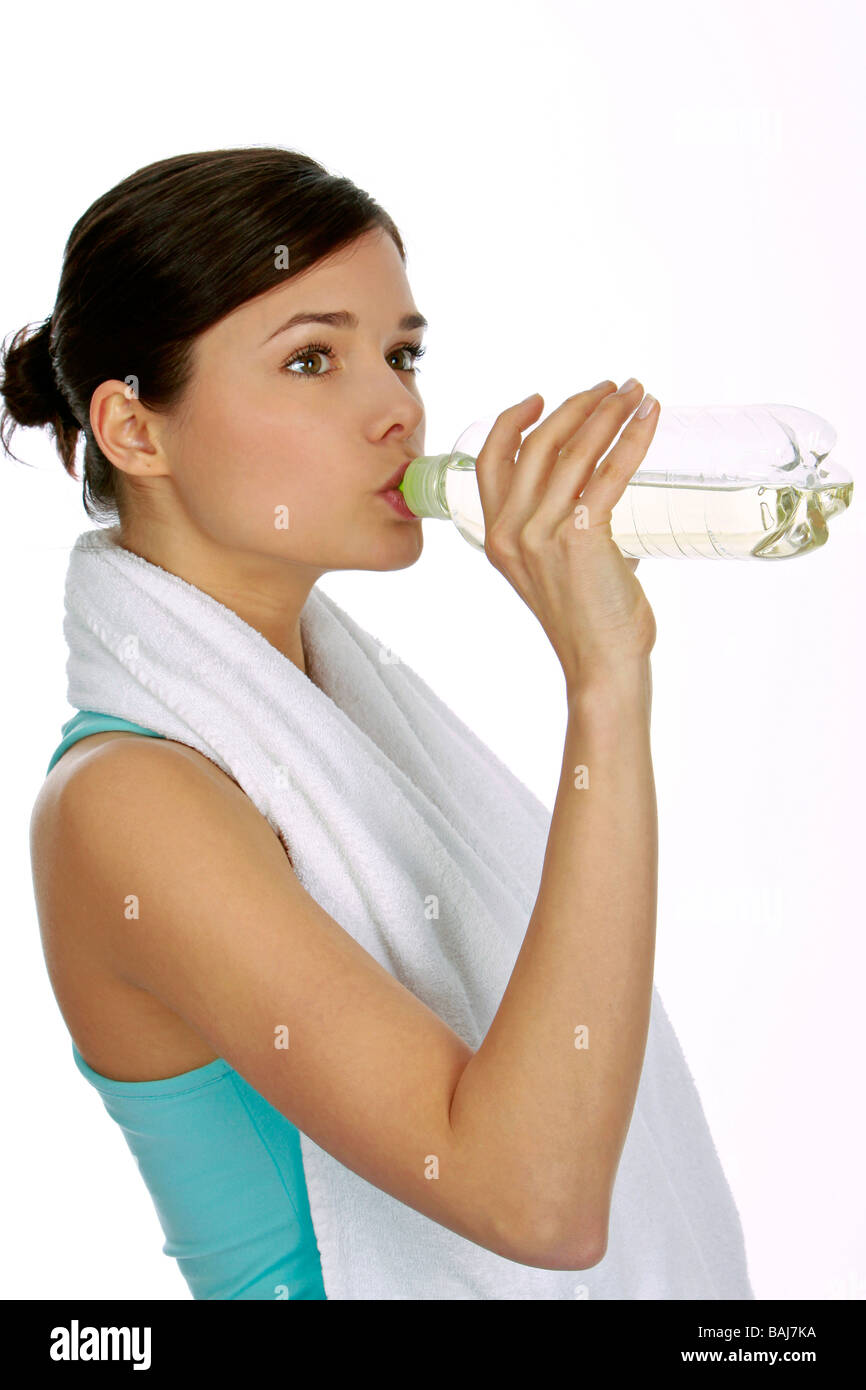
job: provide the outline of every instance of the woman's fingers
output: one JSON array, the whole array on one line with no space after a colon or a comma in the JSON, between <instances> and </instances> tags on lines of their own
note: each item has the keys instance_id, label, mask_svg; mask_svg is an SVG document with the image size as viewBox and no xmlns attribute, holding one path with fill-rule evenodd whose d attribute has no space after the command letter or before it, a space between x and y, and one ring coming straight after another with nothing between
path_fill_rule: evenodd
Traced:
<instances>
[{"instance_id":1,"label":"woman's fingers","mask_svg":"<svg viewBox=\"0 0 866 1390\"><path fill-rule=\"evenodd\" d=\"M636 415L629 421L616 445L595 470L580 495L580 501L587 509L586 515L590 525L599 520L608 521L613 508L622 496L629 482L643 461L656 430L659 418L658 402L652 397L647 397L645 403L651 403L651 407L646 417L640 418Z\"/></svg>"},{"instance_id":2,"label":"woman's fingers","mask_svg":"<svg viewBox=\"0 0 866 1390\"><path fill-rule=\"evenodd\" d=\"M564 520L573 525L577 499L584 507L581 525L604 523L646 454L658 421L657 401L647 396L653 407L643 419L635 416L623 427L644 392L639 381L616 390L614 382L605 381L566 400L523 441L522 434L538 416L544 400L537 393L500 413L476 459L476 477L488 538L495 525L499 544L508 537L511 543L524 528L532 531L534 539L553 532ZM596 464L622 430L622 435L600 465Z\"/></svg>"},{"instance_id":3,"label":"woman's fingers","mask_svg":"<svg viewBox=\"0 0 866 1390\"><path fill-rule=\"evenodd\" d=\"M568 398L541 423L525 440L518 455L511 488L503 507L500 523L503 528L517 531L535 514L556 470L561 450L568 447L604 403L615 395L615 382L606 381Z\"/></svg>"},{"instance_id":4,"label":"woman's fingers","mask_svg":"<svg viewBox=\"0 0 866 1390\"><path fill-rule=\"evenodd\" d=\"M566 514L571 513L578 497L587 507L591 498L597 509L600 499L599 488L587 496L587 491L599 474L606 474L611 460L617 455L623 440L639 447L642 441L647 448L654 431L648 427L654 418L652 414L645 421L634 418L626 427L619 442L602 463L598 462L634 411L643 394L642 385L636 381L632 387L606 395L599 403L596 410L564 444L548 480L547 487L538 507L536 521L539 528L555 529Z\"/></svg>"},{"instance_id":5,"label":"woman's fingers","mask_svg":"<svg viewBox=\"0 0 866 1390\"><path fill-rule=\"evenodd\" d=\"M623 663L648 657L656 636L654 615L634 574L640 561L623 555L611 536L610 511L646 452L657 421L656 403L648 396L652 409L647 417L627 423L637 404L639 382L616 394L610 382L569 399L518 447L521 432L538 413L540 398L531 398L499 416L479 458L485 509L485 553L537 617L563 667L568 691L576 690L596 673L609 674ZM584 524L574 505L589 500L591 534L577 532ZM597 470L596 464L608 448L611 452Z\"/></svg>"},{"instance_id":6,"label":"woman's fingers","mask_svg":"<svg viewBox=\"0 0 866 1390\"><path fill-rule=\"evenodd\" d=\"M522 434L537 417L543 405L543 399L537 392L525 400L506 409L497 418L476 458L476 478L487 534L500 513L513 479L516 454L521 445Z\"/></svg>"},{"instance_id":7,"label":"woman's fingers","mask_svg":"<svg viewBox=\"0 0 866 1390\"><path fill-rule=\"evenodd\" d=\"M537 415L539 407L531 401L544 401L539 397L533 397L506 411L498 419L476 461L476 472L487 531L495 522L499 532L517 531L535 510L560 450L591 415L605 395L615 390L615 383L606 381L568 398L521 443L520 434Z\"/></svg>"}]
</instances>

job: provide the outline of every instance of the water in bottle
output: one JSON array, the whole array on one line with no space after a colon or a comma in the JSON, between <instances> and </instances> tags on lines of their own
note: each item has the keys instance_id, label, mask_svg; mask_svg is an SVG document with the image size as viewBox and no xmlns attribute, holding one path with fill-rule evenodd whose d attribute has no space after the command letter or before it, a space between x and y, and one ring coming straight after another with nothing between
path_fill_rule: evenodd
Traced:
<instances>
[{"instance_id":1,"label":"water in bottle","mask_svg":"<svg viewBox=\"0 0 866 1390\"><path fill-rule=\"evenodd\" d=\"M853 479L831 454L837 436L829 422L806 410L786 405L718 406L660 408L655 434L643 460L611 513L611 536L624 555L633 558L781 559L806 554L827 542L829 520L847 509L853 493ZM484 520L475 474L475 461L496 417L479 420L461 435L451 453L418 457L411 462L399 487L407 506L416 516L451 520L465 540L480 550L484 543ZM575 498L575 525L585 524L585 513Z\"/></svg>"}]
</instances>

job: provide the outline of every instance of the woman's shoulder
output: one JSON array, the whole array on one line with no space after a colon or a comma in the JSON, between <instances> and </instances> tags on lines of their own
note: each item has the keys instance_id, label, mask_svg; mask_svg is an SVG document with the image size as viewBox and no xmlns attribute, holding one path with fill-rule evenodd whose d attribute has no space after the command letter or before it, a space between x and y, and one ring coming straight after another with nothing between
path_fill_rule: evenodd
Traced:
<instances>
[{"instance_id":1,"label":"woman's shoulder","mask_svg":"<svg viewBox=\"0 0 866 1390\"><path fill-rule=\"evenodd\" d=\"M39 929L50 982L66 1026L83 1057L98 1072L116 1079L130 1080L179 1074L213 1059L213 1051L199 1034L152 995L131 985L124 976L124 932L118 932L118 913L137 912L124 895L136 895L141 869L136 853L150 854L144 839L131 843L122 828L143 810L145 824L158 822L161 835L182 838L191 801L200 812L203 835L210 805L222 815L250 816L251 805L232 779L196 749L177 742L115 729L87 735L70 746L48 773L38 795L31 820L31 863Z\"/></svg>"},{"instance_id":2,"label":"woman's shoulder","mask_svg":"<svg viewBox=\"0 0 866 1390\"><path fill-rule=\"evenodd\" d=\"M75 905L89 926L88 938L96 940L100 918L100 889L92 871L97 864L111 873L115 851L127 863L136 850L120 832L136 813L146 808L147 821L171 832L173 818L188 818L193 803L204 820L212 804L222 816L248 817L253 808L237 782L198 750L177 741L114 730L95 733L73 743L47 774L35 800L30 821L30 851L34 886L43 938L63 929Z\"/></svg>"},{"instance_id":3,"label":"woman's shoulder","mask_svg":"<svg viewBox=\"0 0 866 1390\"><path fill-rule=\"evenodd\" d=\"M109 769L115 769L121 775L127 766L136 767L143 775L148 767L157 772L168 765L193 767L217 781L238 786L237 782L197 749L178 741L125 730L102 730L80 738L66 750L45 777L36 800L34 815L40 816L56 805L59 797L74 786L75 796L87 796L90 791L100 791ZM94 764L98 757L99 772L94 774Z\"/></svg>"},{"instance_id":4,"label":"woman's shoulder","mask_svg":"<svg viewBox=\"0 0 866 1390\"><path fill-rule=\"evenodd\" d=\"M212 807L221 822L235 816L239 824L255 824L277 839L291 867L292 858L283 833L275 831L234 777L197 749L174 739L111 729L91 734L71 745L45 776L33 806L30 828L31 861L36 885L63 872L65 882L75 882L76 893L85 887L80 857L88 858L91 841L82 836L82 826L88 826L90 835L99 833L102 858L111 852L113 818L125 818L131 796L139 809L143 802L165 830L174 817L189 817L191 804L205 820Z\"/></svg>"}]
</instances>

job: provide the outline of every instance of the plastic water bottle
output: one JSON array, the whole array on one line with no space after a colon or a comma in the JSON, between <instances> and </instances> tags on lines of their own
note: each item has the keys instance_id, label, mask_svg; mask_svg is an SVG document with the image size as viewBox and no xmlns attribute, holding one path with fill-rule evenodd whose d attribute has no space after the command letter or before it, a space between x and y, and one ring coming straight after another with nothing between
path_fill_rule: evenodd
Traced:
<instances>
[{"instance_id":1,"label":"plastic water bottle","mask_svg":"<svg viewBox=\"0 0 866 1390\"><path fill-rule=\"evenodd\" d=\"M627 558L782 559L809 553L827 542L829 519L847 509L853 493L853 478L830 455L837 433L825 419L798 407L771 404L738 406L661 407L652 443L611 514L611 537ZM460 437L451 453L419 457L411 462L399 487L408 508L418 517L449 519L472 546L484 549L484 522L474 465L496 416L476 421ZM587 524L586 510L575 497L575 526Z\"/></svg>"}]
</instances>

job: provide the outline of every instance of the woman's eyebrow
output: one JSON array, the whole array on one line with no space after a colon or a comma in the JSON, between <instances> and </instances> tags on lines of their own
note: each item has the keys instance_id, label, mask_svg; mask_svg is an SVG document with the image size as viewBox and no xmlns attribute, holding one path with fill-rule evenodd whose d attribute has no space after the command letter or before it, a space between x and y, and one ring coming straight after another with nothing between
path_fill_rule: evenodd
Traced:
<instances>
[{"instance_id":1,"label":"woman's eyebrow","mask_svg":"<svg viewBox=\"0 0 866 1390\"><path fill-rule=\"evenodd\" d=\"M357 328L359 320L354 313L344 310L323 312L302 311L294 315L270 334L263 342L262 346L279 334L301 323L321 323L337 328ZM403 316L397 325L402 331L428 327L428 322L422 315L415 313Z\"/></svg>"}]
</instances>

